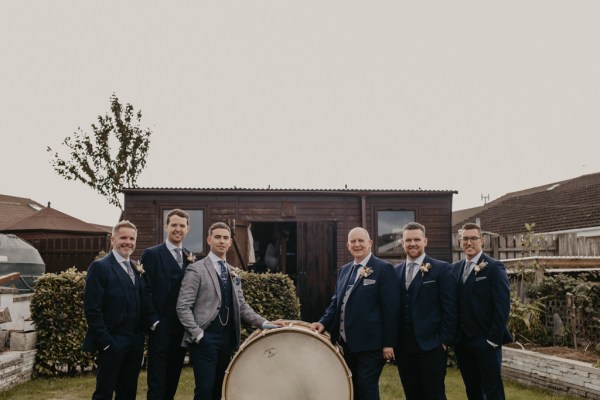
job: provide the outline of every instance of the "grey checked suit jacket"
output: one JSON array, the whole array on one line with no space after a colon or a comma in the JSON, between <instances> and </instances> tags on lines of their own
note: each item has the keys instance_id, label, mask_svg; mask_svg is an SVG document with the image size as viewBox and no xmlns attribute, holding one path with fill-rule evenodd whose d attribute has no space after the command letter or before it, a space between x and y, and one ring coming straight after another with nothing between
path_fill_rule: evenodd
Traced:
<instances>
[{"instance_id":1,"label":"grey checked suit jacket","mask_svg":"<svg viewBox=\"0 0 600 400\"><path fill-rule=\"evenodd\" d=\"M219 282L219 277L212 262L208 256L187 267L181 286L177 303L177 314L186 331L181 345L186 347L207 328L213 320L217 317L221 303L221 292ZM266 320L258 314L246 303L239 278L232 278L233 292L233 309L231 315L237 336L235 350L240 346L240 319L256 327L261 327ZM230 272L232 267L227 263L227 267Z\"/></svg>"}]
</instances>

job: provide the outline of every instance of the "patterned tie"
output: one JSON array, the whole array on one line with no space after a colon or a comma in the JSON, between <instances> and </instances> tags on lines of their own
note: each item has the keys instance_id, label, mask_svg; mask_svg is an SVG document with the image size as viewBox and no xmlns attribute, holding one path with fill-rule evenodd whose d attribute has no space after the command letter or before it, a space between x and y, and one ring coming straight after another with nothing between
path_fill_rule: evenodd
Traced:
<instances>
[{"instance_id":1,"label":"patterned tie","mask_svg":"<svg viewBox=\"0 0 600 400\"><path fill-rule=\"evenodd\" d=\"M353 264L349 280L347 286L346 291L350 290L353 286L355 282L358 270L361 266L360 264Z\"/></svg>"},{"instance_id":2,"label":"patterned tie","mask_svg":"<svg viewBox=\"0 0 600 400\"><path fill-rule=\"evenodd\" d=\"M123 261L123 264L126 268L128 274L134 285L135 285L135 276L133 270L129 261Z\"/></svg>"},{"instance_id":3,"label":"patterned tie","mask_svg":"<svg viewBox=\"0 0 600 400\"><path fill-rule=\"evenodd\" d=\"M412 262L411 261L408 265L408 271L406 279L406 289L408 289L414 277L414 270L417 264L418 263Z\"/></svg>"},{"instance_id":4,"label":"patterned tie","mask_svg":"<svg viewBox=\"0 0 600 400\"><path fill-rule=\"evenodd\" d=\"M222 281L225 288L226 288L228 284L227 269L224 261L220 260L218 262L220 266L220 278Z\"/></svg>"},{"instance_id":5,"label":"patterned tie","mask_svg":"<svg viewBox=\"0 0 600 400\"><path fill-rule=\"evenodd\" d=\"M176 260L180 267L181 268L183 268L183 264L182 251L180 248L175 248L174 250L176 253Z\"/></svg>"},{"instance_id":6,"label":"patterned tie","mask_svg":"<svg viewBox=\"0 0 600 400\"><path fill-rule=\"evenodd\" d=\"M463 273L463 283L466 283L471 271L471 265L474 263L471 261L466 261Z\"/></svg>"}]
</instances>

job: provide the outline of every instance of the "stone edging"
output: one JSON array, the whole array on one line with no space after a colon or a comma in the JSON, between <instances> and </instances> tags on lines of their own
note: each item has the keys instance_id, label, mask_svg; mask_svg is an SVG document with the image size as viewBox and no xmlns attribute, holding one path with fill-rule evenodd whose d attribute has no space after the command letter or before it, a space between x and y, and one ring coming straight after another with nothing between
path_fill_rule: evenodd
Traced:
<instances>
[{"instance_id":1,"label":"stone edging","mask_svg":"<svg viewBox=\"0 0 600 400\"><path fill-rule=\"evenodd\" d=\"M27 351L7 351L1 354L0 355L0 390L5 390L12 387L30 380L32 375L35 358L37 350L29 350Z\"/></svg>"},{"instance_id":2,"label":"stone edging","mask_svg":"<svg viewBox=\"0 0 600 400\"><path fill-rule=\"evenodd\" d=\"M566 359L525 350L503 347L503 364L502 369L503 377L526 385L550 390L562 394L577 396L588 399L600 400L600 369L594 367L589 363Z\"/></svg>"}]
</instances>

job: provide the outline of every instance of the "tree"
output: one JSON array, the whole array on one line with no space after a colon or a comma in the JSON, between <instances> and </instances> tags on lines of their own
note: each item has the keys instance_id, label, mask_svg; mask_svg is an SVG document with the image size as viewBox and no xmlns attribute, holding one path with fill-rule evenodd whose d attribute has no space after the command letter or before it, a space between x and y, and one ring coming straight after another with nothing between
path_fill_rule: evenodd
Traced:
<instances>
[{"instance_id":1,"label":"tree","mask_svg":"<svg viewBox=\"0 0 600 400\"><path fill-rule=\"evenodd\" d=\"M110 113L98 117L98 124L90 124L94 133L91 137L79 127L71 137L66 137L62 144L69 149L70 157L63 159L48 146L47 151L52 153L51 164L57 173L68 180L78 180L89 186L107 198L109 202L123 210L121 202L118 196L123 187L136 187L137 178L145 166L152 131L148 128L141 128L142 111L135 112L131 104L122 105L114 92L110 99Z\"/></svg>"}]
</instances>

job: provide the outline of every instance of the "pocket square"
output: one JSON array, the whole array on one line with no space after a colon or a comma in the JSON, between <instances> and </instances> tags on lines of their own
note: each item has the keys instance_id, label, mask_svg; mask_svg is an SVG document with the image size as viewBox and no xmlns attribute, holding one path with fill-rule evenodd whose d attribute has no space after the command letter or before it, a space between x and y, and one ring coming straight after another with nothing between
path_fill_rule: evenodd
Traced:
<instances>
[{"instance_id":1,"label":"pocket square","mask_svg":"<svg viewBox=\"0 0 600 400\"><path fill-rule=\"evenodd\" d=\"M422 283L423 285L428 284L434 283L437 281L433 280L429 280L431 281L427 281Z\"/></svg>"},{"instance_id":2,"label":"pocket square","mask_svg":"<svg viewBox=\"0 0 600 400\"><path fill-rule=\"evenodd\" d=\"M363 284L364 286L371 285L376 283L376 280L370 279L364 279Z\"/></svg>"},{"instance_id":3,"label":"pocket square","mask_svg":"<svg viewBox=\"0 0 600 400\"><path fill-rule=\"evenodd\" d=\"M485 276L481 276L483 277L476 277L476 282L478 281L487 279L487 277Z\"/></svg>"}]
</instances>

